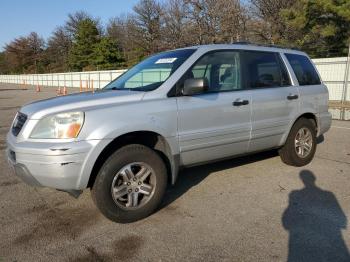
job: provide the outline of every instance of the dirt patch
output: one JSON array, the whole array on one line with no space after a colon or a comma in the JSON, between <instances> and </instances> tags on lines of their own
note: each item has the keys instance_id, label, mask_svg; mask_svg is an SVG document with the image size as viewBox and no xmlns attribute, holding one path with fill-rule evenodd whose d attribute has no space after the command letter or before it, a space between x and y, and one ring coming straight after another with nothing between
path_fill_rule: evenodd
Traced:
<instances>
[{"instance_id":1,"label":"dirt patch","mask_svg":"<svg viewBox=\"0 0 350 262\"><path fill-rule=\"evenodd\" d=\"M59 201L55 203L54 206L55 207L57 207L63 205L67 203L66 201Z\"/></svg>"},{"instance_id":2,"label":"dirt patch","mask_svg":"<svg viewBox=\"0 0 350 262\"><path fill-rule=\"evenodd\" d=\"M0 101L1 99L6 100L13 99L15 97L0 97ZM1 89L0 88L0 90L1 90Z\"/></svg>"},{"instance_id":3,"label":"dirt patch","mask_svg":"<svg viewBox=\"0 0 350 262\"><path fill-rule=\"evenodd\" d=\"M0 140L0 150L5 150L7 146L6 147L6 142L4 140Z\"/></svg>"},{"instance_id":4,"label":"dirt patch","mask_svg":"<svg viewBox=\"0 0 350 262\"><path fill-rule=\"evenodd\" d=\"M17 110L21 107L19 106L9 106L5 107L0 107L0 110L11 110L16 109Z\"/></svg>"},{"instance_id":5,"label":"dirt patch","mask_svg":"<svg viewBox=\"0 0 350 262\"><path fill-rule=\"evenodd\" d=\"M161 211L169 213L172 217L178 216L182 217L186 217L193 218L194 216L189 212L185 210L183 210L177 206L171 204L169 205L161 206L160 209Z\"/></svg>"},{"instance_id":6,"label":"dirt patch","mask_svg":"<svg viewBox=\"0 0 350 262\"><path fill-rule=\"evenodd\" d=\"M329 107L334 108L350 108L350 101L344 101L344 102L336 100L330 100L329 103Z\"/></svg>"},{"instance_id":7,"label":"dirt patch","mask_svg":"<svg viewBox=\"0 0 350 262\"><path fill-rule=\"evenodd\" d=\"M138 251L144 242L142 238L138 236L126 236L116 241L115 240L114 247L116 257L120 258L120 260L124 261L132 259Z\"/></svg>"},{"instance_id":8,"label":"dirt patch","mask_svg":"<svg viewBox=\"0 0 350 262\"><path fill-rule=\"evenodd\" d=\"M84 261L102 261L106 262L113 261L129 261L133 260L138 253L140 249L144 242L143 238L133 235L129 235L131 236L126 236L114 242L112 247L110 249L114 251L109 253L104 253L98 252L95 247L91 246L85 246L85 250L88 251L86 255L72 259L68 260L77 262Z\"/></svg>"},{"instance_id":9,"label":"dirt patch","mask_svg":"<svg viewBox=\"0 0 350 262\"><path fill-rule=\"evenodd\" d=\"M33 207L26 210L25 212L26 214L35 213L42 212L50 209L49 208L46 204L37 204L39 205L34 205Z\"/></svg>"},{"instance_id":10,"label":"dirt patch","mask_svg":"<svg viewBox=\"0 0 350 262\"><path fill-rule=\"evenodd\" d=\"M68 261L81 262L96 262L111 261L111 257L110 259L108 256L101 254L100 254L97 252L95 247L89 246L85 246L84 248L88 253L87 255L77 258Z\"/></svg>"},{"instance_id":11,"label":"dirt patch","mask_svg":"<svg viewBox=\"0 0 350 262\"><path fill-rule=\"evenodd\" d=\"M10 128L9 126L0 126L0 135L6 135Z\"/></svg>"},{"instance_id":12,"label":"dirt patch","mask_svg":"<svg viewBox=\"0 0 350 262\"><path fill-rule=\"evenodd\" d=\"M0 91L25 91L29 89L14 88L0 88Z\"/></svg>"},{"instance_id":13,"label":"dirt patch","mask_svg":"<svg viewBox=\"0 0 350 262\"><path fill-rule=\"evenodd\" d=\"M15 185L20 183L20 181L16 180L10 180L12 181L7 181L0 183L0 187L11 186L11 185Z\"/></svg>"},{"instance_id":14,"label":"dirt patch","mask_svg":"<svg viewBox=\"0 0 350 262\"><path fill-rule=\"evenodd\" d=\"M37 245L37 241L49 241L57 238L75 239L87 229L96 224L100 216L97 210L93 208L77 208L53 209L49 208L45 205L40 205L31 210L34 212L44 211L38 218L34 224L28 227L28 230L14 240L14 244L21 245L32 246Z\"/></svg>"}]
</instances>

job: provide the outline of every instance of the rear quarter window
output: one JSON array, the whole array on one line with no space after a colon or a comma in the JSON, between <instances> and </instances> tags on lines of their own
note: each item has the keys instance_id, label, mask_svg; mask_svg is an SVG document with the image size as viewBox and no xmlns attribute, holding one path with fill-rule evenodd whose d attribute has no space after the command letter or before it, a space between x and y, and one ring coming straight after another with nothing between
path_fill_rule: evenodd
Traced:
<instances>
[{"instance_id":1,"label":"rear quarter window","mask_svg":"<svg viewBox=\"0 0 350 262\"><path fill-rule=\"evenodd\" d=\"M296 76L300 86L311 85L317 85L321 83L320 79L314 67L308 57L302 55L290 54L285 54L285 55L291 66Z\"/></svg>"}]
</instances>

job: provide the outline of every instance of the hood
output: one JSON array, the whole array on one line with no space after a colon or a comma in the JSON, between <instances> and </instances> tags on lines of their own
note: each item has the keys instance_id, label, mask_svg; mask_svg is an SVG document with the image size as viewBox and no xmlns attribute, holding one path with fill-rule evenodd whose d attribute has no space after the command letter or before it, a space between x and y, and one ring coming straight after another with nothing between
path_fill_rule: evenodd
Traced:
<instances>
[{"instance_id":1,"label":"hood","mask_svg":"<svg viewBox=\"0 0 350 262\"><path fill-rule=\"evenodd\" d=\"M141 100L145 92L135 91L105 90L107 91L98 91L94 93L89 92L73 94L65 96L56 97L38 101L26 105L21 108L20 112L24 113L31 119L40 119L44 116L65 111L76 111L89 109L99 107L103 107L107 105L114 105Z\"/></svg>"}]
</instances>

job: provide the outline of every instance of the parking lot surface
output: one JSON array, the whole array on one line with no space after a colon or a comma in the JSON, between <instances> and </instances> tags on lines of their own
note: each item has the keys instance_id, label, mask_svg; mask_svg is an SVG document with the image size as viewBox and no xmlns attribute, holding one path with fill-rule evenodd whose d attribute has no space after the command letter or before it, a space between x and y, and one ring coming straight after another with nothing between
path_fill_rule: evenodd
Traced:
<instances>
[{"instance_id":1,"label":"parking lot surface","mask_svg":"<svg viewBox=\"0 0 350 262\"><path fill-rule=\"evenodd\" d=\"M169 188L161 208L152 216L132 224L116 224L104 218L93 204L88 189L77 200L65 193L47 188L33 188L26 185L12 174L7 164L5 152L6 145L5 138L15 114L23 104L36 100L55 96L55 89L45 88L37 94L32 86L23 91L20 86L0 84L0 261L204 261L286 261L289 257L289 261L349 261L350 233L349 225L350 213L350 122L333 121L331 130L319 142L315 158L311 164L301 168L291 167L283 164L275 151L250 156L187 169L182 171L175 186Z\"/></svg>"}]
</instances>

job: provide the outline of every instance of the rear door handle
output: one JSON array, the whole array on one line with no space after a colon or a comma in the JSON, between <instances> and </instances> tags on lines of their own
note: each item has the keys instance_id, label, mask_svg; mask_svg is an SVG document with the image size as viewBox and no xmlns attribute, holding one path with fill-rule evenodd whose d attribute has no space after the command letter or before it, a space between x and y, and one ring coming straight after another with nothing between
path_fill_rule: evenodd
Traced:
<instances>
[{"instance_id":1,"label":"rear door handle","mask_svg":"<svg viewBox=\"0 0 350 262\"><path fill-rule=\"evenodd\" d=\"M233 102L233 106L237 106L248 105L249 104L249 100L246 100L238 99Z\"/></svg>"},{"instance_id":2,"label":"rear door handle","mask_svg":"<svg viewBox=\"0 0 350 262\"><path fill-rule=\"evenodd\" d=\"M298 95L296 94L294 95L289 95L288 94L287 99L290 100L298 99Z\"/></svg>"}]
</instances>

